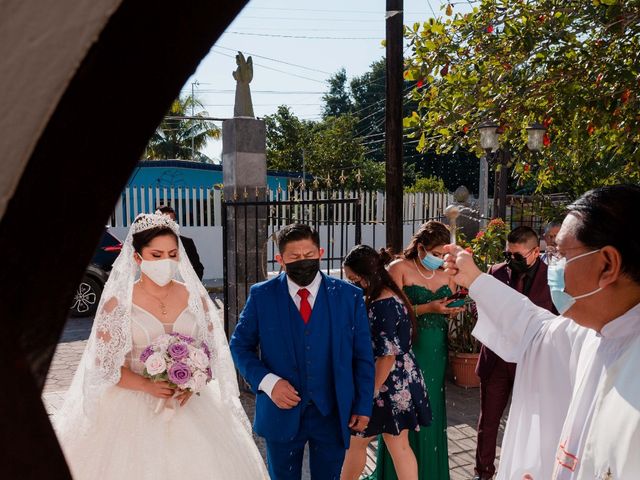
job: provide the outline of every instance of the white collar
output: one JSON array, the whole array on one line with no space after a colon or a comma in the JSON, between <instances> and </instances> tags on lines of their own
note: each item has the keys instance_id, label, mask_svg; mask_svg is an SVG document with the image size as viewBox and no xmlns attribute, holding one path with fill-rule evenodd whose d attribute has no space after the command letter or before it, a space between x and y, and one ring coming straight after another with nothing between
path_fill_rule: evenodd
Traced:
<instances>
[{"instance_id":1,"label":"white collar","mask_svg":"<svg viewBox=\"0 0 640 480\"><path fill-rule=\"evenodd\" d=\"M622 337L632 335L637 335L640 331L640 304L637 304L622 315L604 325L600 331L600 335L605 338L611 338Z\"/></svg>"},{"instance_id":2,"label":"white collar","mask_svg":"<svg viewBox=\"0 0 640 480\"><path fill-rule=\"evenodd\" d=\"M291 280L288 275L286 276L288 287L289 292L291 296L295 298L298 292L302 288L306 288L309 292L311 297L316 298L319 289L322 281L322 275L319 271L313 280L310 284L305 287L301 287Z\"/></svg>"}]
</instances>

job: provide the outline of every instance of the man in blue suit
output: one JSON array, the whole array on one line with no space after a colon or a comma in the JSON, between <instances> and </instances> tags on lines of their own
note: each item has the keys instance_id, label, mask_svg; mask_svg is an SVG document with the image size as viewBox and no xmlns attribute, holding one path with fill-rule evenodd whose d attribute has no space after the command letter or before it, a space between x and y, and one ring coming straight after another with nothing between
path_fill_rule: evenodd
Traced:
<instances>
[{"instance_id":1,"label":"man in blue suit","mask_svg":"<svg viewBox=\"0 0 640 480\"><path fill-rule=\"evenodd\" d=\"M374 366L368 320L361 290L344 281L320 273L319 264L324 251L319 244L319 234L306 225L294 224L281 229L277 238L280 255L275 256L286 272L273 279L253 286L230 342L231 351L236 365L257 396L254 426L256 433L266 439L268 468L272 480L300 480L304 448L309 443L311 477L315 480L339 479L345 452L349 445L350 429L361 432L367 426L372 409L374 382Z\"/></svg>"}]
</instances>

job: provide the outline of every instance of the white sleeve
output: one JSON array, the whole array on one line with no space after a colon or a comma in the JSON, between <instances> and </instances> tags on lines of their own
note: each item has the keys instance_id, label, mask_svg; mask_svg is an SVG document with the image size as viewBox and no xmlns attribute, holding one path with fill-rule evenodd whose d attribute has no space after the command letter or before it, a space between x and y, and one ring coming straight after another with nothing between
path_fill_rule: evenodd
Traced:
<instances>
[{"instance_id":1,"label":"white sleeve","mask_svg":"<svg viewBox=\"0 0 640 480\"><path fill-rule=\"evenodd\" d=\"M270 374L265 375L257 388L265 393L271 398L271 394L276 382L282 378L272 373L268 373Z\"/></svg>"},{"instance_id":2,"label":"white sleeve","mask_svg":"<svg viewBox=\"0 0 640 480\"><path fill-rule=\"evenodd\" d=\"M558 318L554 314L543 308L536 306L525 296L488 274L481 274L470 286L469 294L476 303L478 311L478 320L472 334L482 343L488 347L507 362L519 362L534 338L542 328L545 322Z\"/></svg>"}]
</instances>

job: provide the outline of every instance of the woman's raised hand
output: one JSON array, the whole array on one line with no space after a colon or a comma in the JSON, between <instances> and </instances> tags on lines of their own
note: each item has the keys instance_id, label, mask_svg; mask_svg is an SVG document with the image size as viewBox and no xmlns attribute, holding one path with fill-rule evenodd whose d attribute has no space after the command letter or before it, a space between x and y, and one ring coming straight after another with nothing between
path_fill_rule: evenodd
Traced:
<instances>
[{"instance_id":1,"label":"woman's raised hand","mask_svg":"<svg viewBox=\"0 0 640 480\"><path fill-rule=\"evenodd\" d=\"M471 253L456 245L451 244L443 247L447 253L444 264L445 272L452 276L454 281L459 285L463 287L468 288L478 276L482 273L475 263Z\"/></svg>"}]
</instances>

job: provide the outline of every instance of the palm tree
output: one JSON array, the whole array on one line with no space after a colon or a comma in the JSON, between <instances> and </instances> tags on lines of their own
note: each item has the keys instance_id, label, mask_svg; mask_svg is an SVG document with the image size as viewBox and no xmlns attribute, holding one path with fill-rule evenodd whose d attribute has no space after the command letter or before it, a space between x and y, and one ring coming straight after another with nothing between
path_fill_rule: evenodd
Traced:
<instances>
[{"instance_id":1,"label":"palm tree","mask_svg":"<svg viewBox=\"0 0 640 480\"><path fill-rule=\"evenodd\" d=\"M208 140L220 138L220 129L210 121L197 119L170 119L165 117L152 136L145 150L144 158L148 160L169 159L183 159L210 163L211 159L201 152ZM191 96L185 96L174 100L168 113L167 117L182 117L186 116L199 117L205 117L209 115L203 109L203 105L198 99ZM192 116L191 113L194 109L198 109Z\"/></svg>"}]
</instances>

